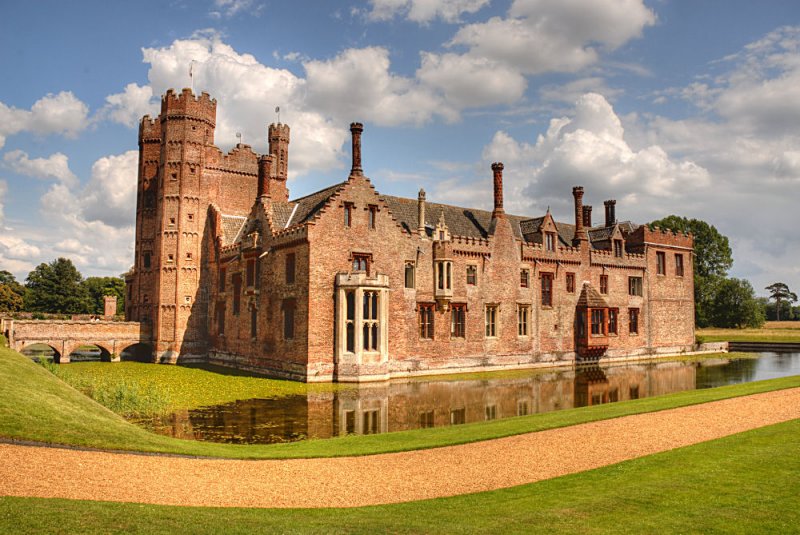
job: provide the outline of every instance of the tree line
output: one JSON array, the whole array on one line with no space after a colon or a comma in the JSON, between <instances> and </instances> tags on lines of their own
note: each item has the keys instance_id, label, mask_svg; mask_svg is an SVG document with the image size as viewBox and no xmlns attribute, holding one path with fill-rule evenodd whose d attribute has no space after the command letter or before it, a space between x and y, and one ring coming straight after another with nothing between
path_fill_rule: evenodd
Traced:
<instances>
[{"instance_id":1,"label":"tree line","mask_svg":"<svg viewBox=\"0 0 800 535\"><path fill-rule=\"evenodd\" d=\"M0 313L26 312L43 313L103 315L104 311L104 296L108 295L117 296L117 315L124 312L125 282L121 277L89 277L84 279L80 272L68 258L58 258L49 263L42 263L29 273L24 284L20 284L10 272L4 270L0 271Z\"/></svg>"},{"instance_id":2,"label":"tree line","mask_svg":"<svg viewBox=\"0 0 800 535\"><path fill-rule=\"evenodd\" d=\"M680 232L691 232L694 238L694 267L695 319L697 327L719 327L724 328L761 327L766 320L785 320L800 319L800 307L792 307L792 303L797 302L797 295L790 291L787 285L781 281L764 288L771 293L769 298L757 298L750 282L744 279L728 277L728 271L733 265L732 251L727 237L718 232L716 228L704 221L671 215L665 218L651 222L650 226ZM775 305L769 302L775 300Z\"/></svg>"}]
</instances>

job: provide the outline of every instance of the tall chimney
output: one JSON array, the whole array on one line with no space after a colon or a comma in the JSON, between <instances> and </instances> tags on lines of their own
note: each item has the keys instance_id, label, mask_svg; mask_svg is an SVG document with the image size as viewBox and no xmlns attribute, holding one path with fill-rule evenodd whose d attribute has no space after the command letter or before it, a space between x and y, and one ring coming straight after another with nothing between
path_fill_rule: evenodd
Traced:
<instances>
[{"instance_id":1,"label":"tall chimney","mask_svg":"<svg viewBox=\"0 0 800 535\"><path fill-rule=\"evenodd\" d=\"M362 175L363 171L361 165L361 135L363 131L363 124L355 122L350 124L350 128L352 137L352 164L351 175Z\"/></svg>"},{"instance_id":2,"label":"tall chimney","mask_svg":"<svg viewBox=\"0 0 800 535\"><path fill-rule=\"evenodd\" d=\"M269 155L262 155L258 160L258 191L257 195L259 198L269 194L269 183L272 171L273 156Z\"/></svg>"},{"instance_id":3,"label":"tall chimney","mask_svg":"<svg viewBox=\"0 0 800 535\"><path fill-rule=\"evenodd\" d=\"M608 227L613 226L616 222L615 212L615 208L616 200L604 200L605 212L605 226Z\"/></svg>"},{"instance_id":4,"label":"tall chimney","mask_svg":"<svg viewBox=\"0 0 800 535\"><path fill-rule=\"evenodd\" d=\"M424 189L420 189L418 196L418 232L421 237L426 237L425 220L425 209L426 193Z\"/></svg>"},{"instance_id":5,"label":"tall chimney","mask_svg":"<svg viewBox=\"0 0 800 535\"><path fill-rule=\"evenodd\" d=\"M581 241L585 241L589 239L583 225L583 209L582 200L584 192L582 186L575 186L573 189L575 216L575 236L572 243L576 245Z\"/></svg>"},{"instance_id":6,"label":"tall chimney","mask_svg":"<svg viewBox=\"0 0 800 535\"><path fill-rule=\"evenodd\" d=\"M503 201L503 173L504 165L500 162L494 162L491 166L493 173L494 206L492 214L493 218L504 216Z\"/></svg>"},{"instance_id":7,"label":"tall chimney","mask_svg":"<svg viewBox=\"0 0 800 535\"><path fill-rule=\"evenodd\" d=\"M588 229L592 227L592 220L591 216L592 210L592 205L583 205L583 226Z\"/></svg>"}]
</instances>

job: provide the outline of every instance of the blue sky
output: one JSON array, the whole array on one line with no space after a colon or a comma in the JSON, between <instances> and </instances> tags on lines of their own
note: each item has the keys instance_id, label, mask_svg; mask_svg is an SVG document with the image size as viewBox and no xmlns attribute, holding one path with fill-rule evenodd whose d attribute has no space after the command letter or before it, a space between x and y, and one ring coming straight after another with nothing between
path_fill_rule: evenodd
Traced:
<instances>
[{"instance_id":1,"label":"blue sky","mask_svg":"<svg viewBox=\"0 0 800 535\"><path fill-rule=\"evenodd\" d=\"M796 230L800 182L800 5L795 1L544 0L372 0L363 2L247 0L167 1L163 2L4 2L0 24L0 265L22 280L36 264L61 256L71 257L84 275L119 275L132 264L138 118L157 113L159 97L168 88L189 86L189 63L194 61L195 87L218 98L217 146L230 149L238 131L259 153L266 149L266 124L275 120L274 107L281 106L281 119L291 125L290 191L296 198L347 176L349 153L348 123L357 120L365 122L363 168L381 193L412 196L423 186L430 200L487 208L491 202L490 162L506 163L506 209L519 214L540 215L550 206L558 219L570 220L571 186L581 184L599 222L603 200L616 197L618 218L644 222L673 213L708 220L732 240L735 259L732 275L749 279L758 292L776 280L800 289L800 238Z\"/></svg>"}]
</instances>

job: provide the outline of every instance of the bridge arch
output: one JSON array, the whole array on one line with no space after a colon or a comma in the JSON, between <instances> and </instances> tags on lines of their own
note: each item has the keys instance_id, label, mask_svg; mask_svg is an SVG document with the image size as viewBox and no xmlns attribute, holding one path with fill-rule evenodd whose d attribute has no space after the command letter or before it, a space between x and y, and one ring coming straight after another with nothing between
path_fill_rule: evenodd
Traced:
<instances>
[{"instance_id":1,"label":"bridge arch","mask_svg":"<svg viewBox=\"0 0 800 535\"><path fill-rule=\"evenodd\" d=\"M153 360L153 349L152 345L146 342L139 342L135 343L132 343L122 348L119 354L120 360L125 361L147 362L152 364Z\"/></svg>"},{"instance_id":2,"label":"bridge arch","mask_svg":"<svg viewBox=\"0 0 800 535\"><path fill-rule=\"evenodd\" d=\"M89 339L80 341L66 345L65 354L70 357L70 361L72 361L75 355L82 347L93 346L97 348L100 352L100 360L104 362L109 362L112 360L113 350L113 346L104 341L97 341Z\"/></svg>"},{"instance_id":3,"label":"bridge arch","mask_svg":"<svg viewBox=\"0 0 800 535\"><path fill-rule=\"evenodd\" d=\"M31 341L24 344L19 350L19 352L28 357L39 357L39 354L48 350L49 348L53 353L53 361L57 363L61 360L61 354L55 346L45 341Z\"/></svg>"}]
</instances>

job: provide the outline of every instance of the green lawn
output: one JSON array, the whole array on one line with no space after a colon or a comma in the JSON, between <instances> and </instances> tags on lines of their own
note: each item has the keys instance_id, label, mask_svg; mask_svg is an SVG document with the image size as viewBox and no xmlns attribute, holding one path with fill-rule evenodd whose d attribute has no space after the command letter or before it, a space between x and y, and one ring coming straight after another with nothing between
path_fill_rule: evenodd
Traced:
<instances>
[{"instance_id":1,"label":"green lawn","mask_svg":"<svg viewBox=\"0 0 800 535\"><path fill-rule=\"evenodd\" d=\"M260 533L657 533L798 533L800 527L800 419L591 471L504 490L403 504L346 509L250 509L190 508L45 499L0 498L0 532L9 533Z\"/></svg>"},{"instance_id":2,"label":"green lawn","mask_svg":"<svg viewBox=\"0 0 800 535\"><path fill-rule=\"evenodd\" d=\"M27 358L5 348L0 348L0 431L0 437L100 448L233 458L284 458L362 455L436 447L488 439L688 405L761 392L800 386L800 376L729 386L713 389L683 392L664 396L479 423L365 436L349 436L323 440L312 440L285 444L263 445L230 445L175 439L151 433L130 423L91 400ZM166 366L151 366L155 368L174 369ZM105 363L109 368L117 364Z\"/></svg>"}]
</instances>

